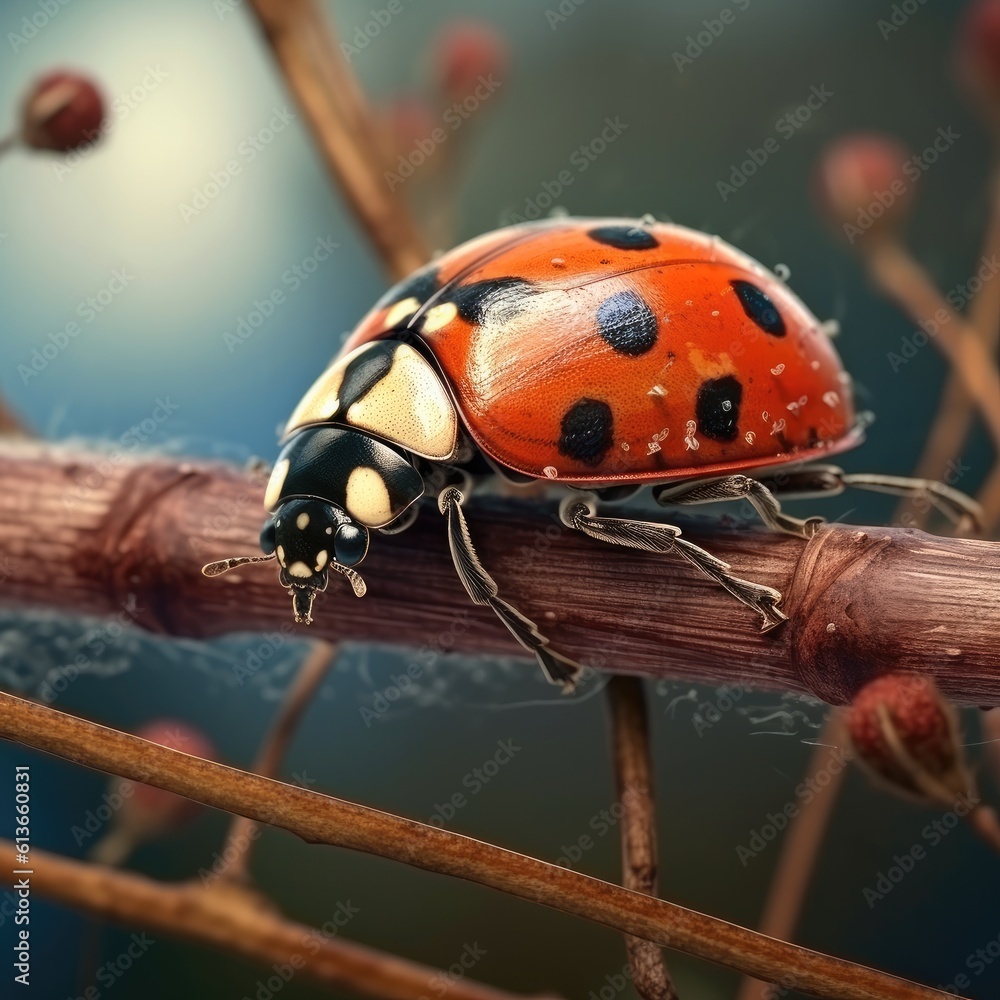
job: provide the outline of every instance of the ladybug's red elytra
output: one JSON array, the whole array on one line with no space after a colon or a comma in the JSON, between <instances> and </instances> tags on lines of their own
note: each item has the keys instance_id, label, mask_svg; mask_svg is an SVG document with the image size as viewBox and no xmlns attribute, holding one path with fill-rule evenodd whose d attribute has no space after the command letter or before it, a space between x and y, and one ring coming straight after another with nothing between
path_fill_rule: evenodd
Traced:
<instances>
[{"instance_id":1,"label":"ladybug's red elytra","mask_svg":"<svg viewBox=\"0 0 1000 1000\"><path fill-rule=\"evenodd\" d=\"M326 589L330 569L347 577L359 597L366 587L355 568L367 552L371 530L390 535L411 526L423 495L435 495L448 530L454 565L472 601L492 608L523 647L535 655L549 679L571 690L581 666L554 650L533 622L499 596L498 586L477 558L462 508L476 480L497 475L515 483L546 482L566 488L559 514L565 526L617 545L682 556L758 613L766 630L784 622L779 591L733 576L728 565L686 540L673 525L599 515L596 503L622 499L648 484L663 505L748 499L769 528L808 537L821 521L785 515L770 488L752 475L795 462L777 481L788 494L832 494L850 485L903 494L924 494L952 518L978 517L975 501L938 482L846 473L832 465L809 465L861 443L864 425L854 410L850 381L823 326L775 274L719 238L650 220L564 218L509 227L477 238L445 254L390 290L361 322L329 369L309 389L290 418L264 501L270 515L260 536L264 556L231 558L204 567L210 577L246 563L276 558L298 621L310 622L315 593Z\"/></svg>"}]
</instances>

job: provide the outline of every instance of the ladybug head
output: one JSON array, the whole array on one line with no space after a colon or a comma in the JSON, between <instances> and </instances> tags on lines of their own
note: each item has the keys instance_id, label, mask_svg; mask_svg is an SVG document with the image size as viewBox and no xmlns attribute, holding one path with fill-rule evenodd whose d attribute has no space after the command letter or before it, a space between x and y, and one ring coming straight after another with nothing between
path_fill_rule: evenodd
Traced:
<instances>
[{"instance_id":1,"label":"ladybug head","mask_svg":"<svg viewBox=\"0 0 1000 1000\"><path fill-rule=\"evenodd\" d=\"M329 571L333 570L348 578L357 597L365 596L366 588L363 579L352 567L360 563L367 553L369 538L368 530L354 520L338 506L315 498L297 498L284 501L263 526L260 537L263 556L233 558L210 564L202 569L206 576L217 576L241 565L276 558L280 566L279 579L292 598L295 622L312 623L311 609L316 593L327 589Z\"/></svg>"}]
</instances>

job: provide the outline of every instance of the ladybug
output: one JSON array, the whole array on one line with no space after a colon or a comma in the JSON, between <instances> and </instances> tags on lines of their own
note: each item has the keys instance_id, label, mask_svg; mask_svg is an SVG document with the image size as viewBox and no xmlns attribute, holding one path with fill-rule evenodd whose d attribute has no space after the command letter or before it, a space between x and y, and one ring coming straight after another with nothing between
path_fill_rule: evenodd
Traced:
<instances>
[{"instance_id":1,"label":"ladybug","mask_svg":"<svg viewBox=\"0 0 1000 1000\"><path fill-rule=\"evenodd\" d=\"M784 622L780 591L732 575L729 565L684 539L673 525L603 516L597 502L622 500L647 485L663 506L746 499L773 530L809 537L822 520L785 514L761 473L796 463L770 484L799 495L835 494L849 485L904 494L923 494L956 520L977 515L975 502L939 482L849 474L832 465L808 465L860 444L866 422L855 410L849 378L822 324L772 271L717 237L651 220L561 218L505 228L470 241L435 260L383 295L291 414L264 499L269 515L261 534L262 556L230 558L203 568L210 577L246 563L277 558L280 582L291 593L295 621L310 623L315 594L326 589L331 571L345 576L359 597L367 589L356 568L366 556L372 532L391 535L412 525L423 496L433 495L446 524L455 568L473 603L490 606L524 648L534 654L549 680L571 690L581 665L552 649L535 624L504 599L476 554L462 508L476 480L496 475L517 484L540 482L562 487L561 522L602 542L683 557L757 613L765 630Z\"/></svg>"}]
</instances>

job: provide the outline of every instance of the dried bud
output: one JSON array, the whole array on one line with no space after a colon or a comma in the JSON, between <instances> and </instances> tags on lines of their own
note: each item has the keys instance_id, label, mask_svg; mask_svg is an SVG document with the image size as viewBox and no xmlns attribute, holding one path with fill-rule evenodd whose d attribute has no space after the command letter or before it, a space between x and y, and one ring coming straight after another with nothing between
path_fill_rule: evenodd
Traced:
<instances>
[{"instance_id":1,"label":"dried bud","mask_svg":"<svg viewBox=\"0 0 1000 1000\"><path fill-rule=\"evenodd\" d=\"M911 187L904 173L904 166L911 157L906 147L892 137L871 133L856 133L839 138L825 149L818 162L815 177L816 194L822 212L836 227L843 228L852 244L858 235L871 231L885 234L898 229L905 221L912 203Z\"/></svg>"},{"instance_id":2,"label":"dried bud","mask_svg":"<svg viewBox=\"0 0 1000 1000\"><path fill-rule=\"evenodd\" d=\"M34 148L67 152L92 143L100 137L104 118L104 104L100 92L90 80L75 73L57 72L48 75L37 82L24 102L22 116L22 136L25 143Z\"/></svg>"},{"instance_id":3,"label":"dried bud","mask_svg":"<svg viewBox=\"0 0 1000 1000\"><path fill-rule=\"evenodd\" d=\"M509 49L506 39L496 28L485 22L469 19L453 22L444 28L438 36L433 48L433 60L441 89L449 101L461 102L475 92L482 80L505 71L509 61Z\"/></svg>"},{"instance_id":4,"label":"dried bud","mask_svg":"<svg viewBox=\"0 0 1000 1000\"><path fill-rule=\"evenodd\" d=\"M1000 113L1000 0L975 0L966 7L961 21L956 48L956 61L960 79L974 99L982 103L996 113Z\"/></svg>"},{"instance_id":5,"label":"dried bud","mask_svg":"<svg viewBox=\"0 0 1000 1000\"><path fill-rule=\"evenodd\" d=\"M858 758L876 776L901 795L950 809L960 800L970 808L977 800L972 777L965 764L957 713L953 705L945 699L932 679L920 674L888 673L866 684L855 696L847 712L848 730Z\"/></svg>"},{"instance_id":6,"label":"dried bud","mask_svg":"<svg viewBox=\"0 0 1000 1000\"><path fill-rule=\"evenodd\" d=\"M97 862L110 865L120 864L143 842L163 835L191 820L203 809L201 805L177 794L144 783L115 779L108 796L121 804L107 833L93 848L90 856ZM201 732L180 721L169 719L162 719L147 723L136 731L135 735L154 743L198 757L212 760L215 755L214 747Z\"/></svg>"}]
</instances>

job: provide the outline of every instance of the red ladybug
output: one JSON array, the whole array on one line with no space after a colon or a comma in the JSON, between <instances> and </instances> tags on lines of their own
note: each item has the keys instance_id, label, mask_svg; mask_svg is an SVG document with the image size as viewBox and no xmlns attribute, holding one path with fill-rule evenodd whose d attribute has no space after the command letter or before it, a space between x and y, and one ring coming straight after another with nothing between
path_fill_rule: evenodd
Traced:
<instances>
[{"instance_id":1,"label":"red ladybug","mask_svg":"<svg viewBox=\"0 0 1000 1000\"><path fill-rule=\"evenodd\" d=\"M315 593L326 588L330 569L347 576L359 597L366 588L355 568L367 552L370 530L393 534L414 522L421 497L430 491L447 518L455 568L474 603L491 606L522 646L534 653L550 679L571 688L580 666L552 649L535 624L498 596L498 587L476 556L462 508L475 479L485 474L523 483L540 480L568 487L559 512L564 524L608 543L683 556L758 613L766 630L785 620L779 591L732 576L728 565L687 541L673 525L600 516L596 501L621 499L647 484L665 506L747 498L773 529L809 537L821 519L801 520L785 514L769 488L744 472L796 462L781 483L799 493L834 493L849 485L929 496L951 516L977 515L975 502L942 484L893 477L849 476L836 467L803 464L844 451L864 439L847 375L822 325L786 286L758 262L720 240L679 226L620 219L557 219L498 230L450 251L389 291L359 325L333 364L307 392L290 418L264 501L270 516L260 537L264 556L230 559L204 567L211 576L248 562L276 557L298 621L309 622Z\"/></svg>"}]
</instances>

